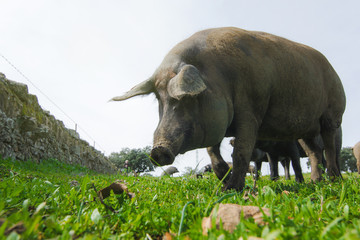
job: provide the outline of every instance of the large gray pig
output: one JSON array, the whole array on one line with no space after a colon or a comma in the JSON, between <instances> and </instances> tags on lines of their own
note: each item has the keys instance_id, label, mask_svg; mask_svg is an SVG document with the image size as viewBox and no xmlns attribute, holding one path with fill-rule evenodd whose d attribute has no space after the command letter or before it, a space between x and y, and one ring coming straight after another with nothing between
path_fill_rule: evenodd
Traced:
<instances>
[{"instance_id":1,"label":"large gray pig","mask_svg":"<svg viewBox=\"0 0 360 240\"><path fill-rule=\"evenodd\" d=\"M335 161L335 143L334 138L336 129L340 127L345 106L345 96L341 81L329 62L322 54L310 47L276 36L262 32L248 31L232 27L203 30L176 45L166 56L161 64L152 76L123 95L112 99L118 102L139 95L154 93L158 100L160 120L154 135L153 148L151 152L152 161L159 165L172 164L176 155L193 149L207 147L210 154L214 154L218 161L213 167L218 177L225 176L228 166L220 155L219 146L224 136L235 136L233 155L233 168L231 176L226 181L225 189L243 190L246 173L256 140L290 140L301 139L305 142L311 161L311 178L315 181L321 179L321 149L314 140L317 135L321 134L325 147L328 173L330 177L341 176L340 171Z\"/></svg>"}]
</instances>

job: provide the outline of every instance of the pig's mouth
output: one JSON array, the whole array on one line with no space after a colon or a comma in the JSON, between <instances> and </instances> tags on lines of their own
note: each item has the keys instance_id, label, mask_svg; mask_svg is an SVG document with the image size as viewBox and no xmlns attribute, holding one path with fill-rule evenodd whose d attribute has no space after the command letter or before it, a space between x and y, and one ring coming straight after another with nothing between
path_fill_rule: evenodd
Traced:
<instances>
[{"instance_id":1,"label":"pig's mouth","mask_svg":"<svg viewBox=\"0 0 360 240\"><path fill-rule=\"evenodd\" d=\"M174 162L175 156L171 150L169 148L161 146L157 146L152 149L150 156L151 161L154 165L161 166L172 164Z\"/></svg>"}]
</instances>

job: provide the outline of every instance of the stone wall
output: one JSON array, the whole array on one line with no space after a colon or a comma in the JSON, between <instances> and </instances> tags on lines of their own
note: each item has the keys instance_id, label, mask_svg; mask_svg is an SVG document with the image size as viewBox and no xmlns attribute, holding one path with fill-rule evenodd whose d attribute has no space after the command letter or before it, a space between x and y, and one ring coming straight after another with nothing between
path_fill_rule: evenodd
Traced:
<instances>
[{"instance_id":1,"label":"stone wall","mask_svg":"<svg viewBox=\"0 0 360 240\"><path fill-rule=\"evenodd\" d=\"M9 157L20 160L32 160L37 161L49 159L57 159L64 162L72 164L79 164L93 170L104 173L109 172L115 172L116 168L103 154L92 147L85 141L79 138L79 134L73 130L67 129L62 122L58 120L48 112L43 110L39 105L37 97L28 93L28 89L27 85L19 83L6 79L5 75L0 72L0 155L4 158Z\"/></svg>"}]
</instances>

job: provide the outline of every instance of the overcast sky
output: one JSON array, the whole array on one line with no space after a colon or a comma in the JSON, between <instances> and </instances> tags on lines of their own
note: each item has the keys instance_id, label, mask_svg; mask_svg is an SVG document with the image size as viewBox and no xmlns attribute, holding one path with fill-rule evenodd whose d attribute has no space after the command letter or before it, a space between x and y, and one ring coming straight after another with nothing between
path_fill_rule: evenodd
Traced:
<instances>
[{"instance_id":1,"label":"overcast sky","mask_svg":"<svg viewBox=\"0 0 360 240\"><path fill-rule=\"evenodd\" d=\"M122 102L106 103L110 98L120 95L138 83L150 77L167 53L174 45L198 31L208 28L231 26L252 30L269 32L311 46L324 54L333 66L342 80L347 98L347 105L343 120L343 146L353 146L360 138L360 109L358 105L360 101L359 61L360 51L360 1L303 0L299 1L277 0L265 1L210 1L206 0L158 1L136 1L64 0L60 1L50 0L0 0L0 53L19 69L31 81L66 113L71 119L65 115L4 60L0 56L0 70L9 79L27 84L31 93L37 95L41 106L52 113L56 118L63 121L68 128L75 128L74 120L90 137L80 130L81 137L92 143L96 140L96 147L107 155L125 147L134 148L141 148L152 144L152 136L158 122L158 106L154 96L138 97ZM175 165L182 169L187 166L196 167L196 154L192 152L178 157L175 161ZM198 150L198 158L201 167L211 161L203 150ZM231 150L226 140L222 149L226 159L230 161Z\"/></svg>"}]
</instances>

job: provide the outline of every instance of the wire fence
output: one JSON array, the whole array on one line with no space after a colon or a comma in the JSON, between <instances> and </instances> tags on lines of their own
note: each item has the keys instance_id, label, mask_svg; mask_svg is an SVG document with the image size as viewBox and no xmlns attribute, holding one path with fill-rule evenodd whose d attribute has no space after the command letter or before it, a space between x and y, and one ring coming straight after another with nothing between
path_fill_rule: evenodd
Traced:
<instances>
[{"instance_id":1,"label":"wire fence","mask_svg":"<svg viewBox=\"0 0 360 240\"><path fill-rule=\"evenodd\" d=\"M57 104L46 94L37 86L35 85L33 81L32 81L21 71L7 58L2 54L0 52L0 56L18 73L28 82L41 94L55 107L74 124L76 133L78 130L78 129L88 137L92 141L94 145L93 146L95 149L96 147L99 148L105 155L105 151L93 137L83 128L71 117Z\"/></svg>"}]
</instances>

